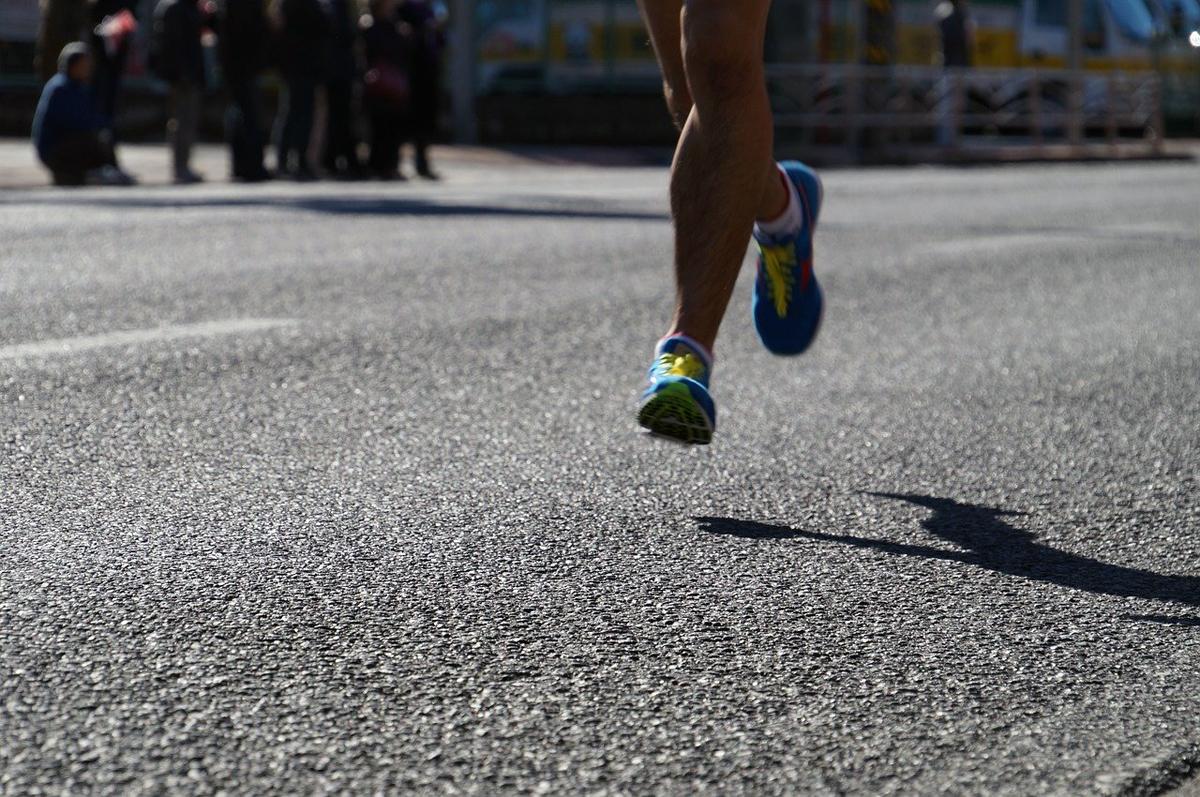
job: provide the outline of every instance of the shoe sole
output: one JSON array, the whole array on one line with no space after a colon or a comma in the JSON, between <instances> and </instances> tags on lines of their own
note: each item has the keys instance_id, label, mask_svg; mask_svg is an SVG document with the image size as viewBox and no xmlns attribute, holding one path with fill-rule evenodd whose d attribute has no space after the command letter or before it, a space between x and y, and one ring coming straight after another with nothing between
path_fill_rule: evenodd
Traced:
<instances>
[{"instance_id":1,"label":"shoe sole","mask_svg":"<svg viewBox=\"0 0 1200 797\"><path fill-rule=\"evenodd\" d=\"M666 386L643 403L638 414L638 423L653 434L690 444L706 445L712 441L713 429L707 417L685 385L674 384Z\"/></svg>"}]
</instances>

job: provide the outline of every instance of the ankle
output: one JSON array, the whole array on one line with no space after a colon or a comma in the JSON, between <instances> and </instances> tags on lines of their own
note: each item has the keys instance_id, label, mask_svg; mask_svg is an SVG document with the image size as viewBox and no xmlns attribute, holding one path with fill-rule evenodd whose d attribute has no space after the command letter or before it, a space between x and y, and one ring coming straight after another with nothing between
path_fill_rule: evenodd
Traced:
<instances>
[{"instance_id":1,"label":"ankle","mask_svg":"<svg viewBox=\"0 0 1200 797\"><path fill-rule=\"evenodd\" d=\"M756 223L769 223L779 219L786 214L792 202L792 187L786 173L776 165L775 172L776 179L769 181L769 189L760 205L760 212L756 217Z\"/></svg>"},{"instance_id":2,"label":"ankle","mask_svg":"<svg viewBox=\"0 0 1200 797\"><path fill-rule=\"evenodd\" d=\"M794 234L804 226L804 211L795 186L782 168L777 167L785 197L783 208L779 213L770 218L757 220L754 226L754 234L758 237L768 237L789 236Z\"/></svg>"}]
</instances>

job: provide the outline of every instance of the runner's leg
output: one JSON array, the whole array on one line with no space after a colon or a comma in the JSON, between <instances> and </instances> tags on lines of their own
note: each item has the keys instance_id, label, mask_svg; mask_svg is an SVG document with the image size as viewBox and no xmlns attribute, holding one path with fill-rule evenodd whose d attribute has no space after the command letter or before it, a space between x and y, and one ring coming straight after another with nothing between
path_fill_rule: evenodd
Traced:
<instances>
[{"instance_id":1,"label":"runner's leg","mask_svg":"<svg viewBox=\"0 0 1200 797\"><path fill-rule=\"evenodd\" d=\"M677 129L682 130L692 108L692 101L683 65L681 19L683 0L639 0L639 7L648 30L662 73L665 99L670 113Z\"/></svg>"},{"instance_id":2,"label":"runner's leg","mask_svg":"<svg viewBox=\"0 0 1200 797\"><path fill-rule=\"evenodd\" d=\"M750 0L733 9L720 0L641 0L641 6L661 65L668 108L682 132L672 171L672 211L676 228L677 305L671 334L685 334L711 349L739 271L754 220L774 218L787 206L787 191L771 156L773 128L762 69L762 47L769 0Z\"/></svg>"}]
</instances>

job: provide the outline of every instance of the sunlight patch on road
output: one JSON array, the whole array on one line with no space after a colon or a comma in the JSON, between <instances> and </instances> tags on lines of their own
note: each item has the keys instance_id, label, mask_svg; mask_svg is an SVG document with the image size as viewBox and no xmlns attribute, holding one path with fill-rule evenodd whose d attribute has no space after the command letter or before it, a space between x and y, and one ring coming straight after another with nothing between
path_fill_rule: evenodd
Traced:
<instances>
[{"instance_id":1,"label":"sunlight patch on road","mask_svg":"<svg viewBox=\"0 0 1200 797\"><path fill-rule=\"evenodd\" d=\"M295 320L287 319L232 319L189 324L169 325L146 329L122 330L92 335L54 339L15 344L0 347L0 360L9 360L70 355L101 348L164 342L187 338L238 334L264 331L294 324Z\"/></svg>"},{"instance_id":2,"label":"sunlight patch on road","mask_svg":"<svg viewBox=\"0 0 1200 797\"><path fill-rule=\"evenodd\" d=\"M1048 233L977 236L971 238L938 242L927 245L923 251L933 256L963 257L985 253L1004 253L1017 249L1074 246L1090 241L1087 236L1076 233L1065 234L1055 232Z\"/></svg>"},{"instance_id":3,"label":"sunlight patch on road","mask_svg":"<svg viewBox=\"0 0 1200 797\"><path fill-rule=\"evenodd\" d=\"M922 247L923 252L937 256L959 257L996 252L1002 253L1016 249L1076 247L1080 245L1109 243L1116 237L1126 242L1157 243L1168 237L1187 237L1195 234L1179 226L1159 224L1130 224L1091 229L1052 229L1033 231L1015 231L1011 233L988 235L977 235L967 238L935 242Z\"/></svg>"}]
</instances>

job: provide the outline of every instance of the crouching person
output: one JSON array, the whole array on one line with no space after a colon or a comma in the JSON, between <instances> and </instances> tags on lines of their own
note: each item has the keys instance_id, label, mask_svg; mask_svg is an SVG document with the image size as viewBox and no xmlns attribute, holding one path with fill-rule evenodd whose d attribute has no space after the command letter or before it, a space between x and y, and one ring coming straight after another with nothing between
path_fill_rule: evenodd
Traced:
<instances>
[{"instance_id":1,"label":"crouching person","mask_svg":"<svg viewBox=\"0 0 1200 797\"><path fill-rule=\"evenodd\" d=\"M44 87L35 114L32 133L33 142L40 160L50 171L55 185L82 185L86 184L129 185L136 181L119 169L108 132L109 122L96 110L89 84L92 72L92 60L87 44L78 42L66 45L59 58L59 71Z\"/></svg>"}]
</instances>

